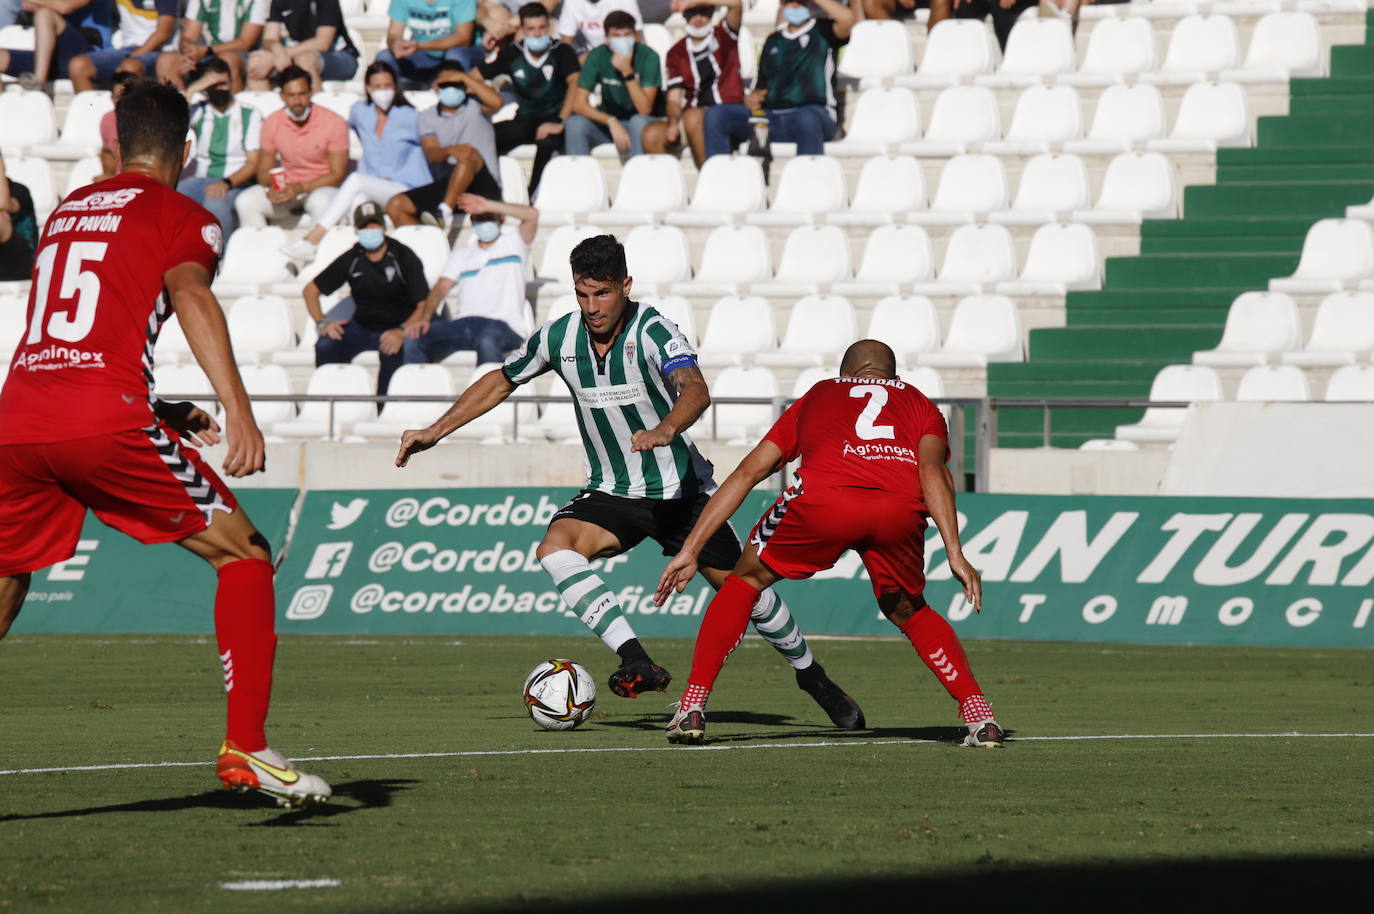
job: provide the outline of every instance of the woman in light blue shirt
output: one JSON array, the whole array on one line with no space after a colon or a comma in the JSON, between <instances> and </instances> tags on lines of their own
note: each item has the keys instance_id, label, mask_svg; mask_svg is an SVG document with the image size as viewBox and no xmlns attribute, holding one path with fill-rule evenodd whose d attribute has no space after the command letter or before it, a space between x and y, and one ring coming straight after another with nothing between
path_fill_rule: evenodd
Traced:
<instances>
[{"instance_id":1,"label":"woman in light blue shirt","mask_svg":"<svg viewBox=\"0 0 1374 914\"><path fill-rule=\"evenodd\" d=\"M418 112L406 99L398 84L396 72L387 62L376 61L367 68L365 78L368 100L355 102L349 113L348 124L362 145L362 157L357 169L344 182L317 224L304 239L287 244L282 250L293 259L306 264L314 259L318 244L328 230L365 201L384 205L392 196L431 182L430 170L419 141Z\"/></svg>"}]
</instances>

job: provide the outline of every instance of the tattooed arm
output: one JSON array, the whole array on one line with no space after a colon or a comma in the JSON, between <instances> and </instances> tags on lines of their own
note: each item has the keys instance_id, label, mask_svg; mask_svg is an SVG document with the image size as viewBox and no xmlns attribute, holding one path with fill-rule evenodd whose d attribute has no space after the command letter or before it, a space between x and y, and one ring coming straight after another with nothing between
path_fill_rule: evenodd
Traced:
<instances>
[{"instance_id":1,"label":"tattooed arm","mask_svg":"<svg viewBox=\"0 0 1374 914\"><path fill-rule=\"evenodd\" d=\"M654 428L636 432L631 439L631 451L638 452L668 445L676 436L696 422L710 404L710 397L706 383L699 368L693 364L676 368L666 379L676 398L674 406L667 416Z\"/></svg>"}]
</instances>

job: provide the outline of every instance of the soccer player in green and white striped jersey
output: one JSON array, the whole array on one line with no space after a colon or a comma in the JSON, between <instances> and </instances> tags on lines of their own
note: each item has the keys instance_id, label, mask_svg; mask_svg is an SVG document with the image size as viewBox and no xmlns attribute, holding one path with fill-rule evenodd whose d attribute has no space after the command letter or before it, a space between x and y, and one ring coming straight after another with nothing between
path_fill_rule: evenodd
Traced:
<instances>
[{"instance_id":1,"label":"soccer player in green and white striped jersey","mask_svg":"<svg viewBox=\"0 0 1374 914\"><path fill-rule=\"evenodd\" d=\"M559 374L573 396L585 454L587 486L554 516L536 553L567 605L622 659L610 680L610 689L624 698L666 689L672 676L652 661L623 614L613 591L590 567L590 560L621 554L650 537L669 555L676 554L715 487L710 467L685 432L711 404L708 390L690 345L675 326L651 307L633 301L623 246L611 235L586 238L571 252L571 265L579 311L544 324L499 368L479 379L429 428L404 432L396 464L405 467L408 459L504 401L520 385L550 370ZM841 728L854 729L864 726L862 710L818 664L780 597L764 589L750 614L758 632L786 657L799 683ZM741 553L741 543L728 523L715 531L700 556L701 574L718 590Z\"/></svg>"}]
</instances>

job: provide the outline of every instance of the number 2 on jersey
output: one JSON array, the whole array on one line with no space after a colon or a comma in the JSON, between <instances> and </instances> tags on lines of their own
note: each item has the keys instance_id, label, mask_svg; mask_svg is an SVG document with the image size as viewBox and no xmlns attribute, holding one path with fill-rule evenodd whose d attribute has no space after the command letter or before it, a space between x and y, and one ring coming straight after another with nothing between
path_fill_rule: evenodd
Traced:
<instances>
[{"instance_id":1,"label":"number 2 on jersey","mask_svg":"<svg viewBox=\"0 0 1374 914\"><path fill-rule=\"evenodd\" d=\"M875 424L883 408L887 403L889 394L886 387L874 384L861 384L850 388L849 396L855 398L866 397L868 401L855 422L855 433L864 440L891 439L895 437L894 427L890 425L879 425Z\"/></svg>"},{"instance_id":2,"label":"number 2 on jersey","mask_svg":"<svg viewBox=\"0 0 1374 914\"><path fill-rule=\"evenodd\" d=\"M34 344L42 340L55 264L59 251L65 247L67 254L62 278L57 297L59 301L76 298L75 308L66 310L54 310L47 322L47 332L52 338L68 342L77 342L86 337L93 328L101 289L100 278L93 272L83 269L84 263L104 260L108 243L79 241L68 244L51 244L41 252L35 262L38 274L34 300L34 312L25 343Z\"/></svg>"}]
</instances>

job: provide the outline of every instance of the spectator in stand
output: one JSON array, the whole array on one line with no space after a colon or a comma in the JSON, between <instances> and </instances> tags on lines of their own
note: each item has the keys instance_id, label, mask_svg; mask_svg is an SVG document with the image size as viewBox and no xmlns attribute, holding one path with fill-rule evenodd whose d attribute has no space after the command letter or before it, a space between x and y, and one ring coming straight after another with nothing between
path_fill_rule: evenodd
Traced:
<instances>
[{"instance_id":1,"label":"spectator in stand","mask_svg":"<svg viewBox=\"0 0 1374 914\"><path fill-rule=\"evenodd\" d=\"M101 173L92 179L92 183L109 178L115 174L114 150L116 135L116 127L115 114L113 108L102 116L99 126L101 145L100 157L101 163ZM138 78L132 73L125 71L115 73L112 80L111 97L112 104L117 104L129 84Z\"/></svg>"},{"instance_id":2,"label":"spectator in stand","mask_svg":"<svg viewBox=\"0 0 1374 914\"><path fill-rule=\"evenodd\" d=\"M359 54L348 34L338 0L272 0L262 40L262 49L254 52L248 57L248 87L256 91L268 89L272 74L282 72L294 65L309 73L314 91L320 91L322 80L341 81L350 80L357 71Z\"/></svg>"},{"instance_id":3,"label":"spectator in stand","mask_svg":"<svg viewBox=\"0 0 1374 914\"><path fill-rule=\"evenodd\" d=\"M206 100L191 109L190 128L195 137L195 175L181 178L177 190L204 206L218 219L224 238L229 238L236 226L235 205L239 196L255 182L259 164L263 118L256 109L239 104L231 90L230 66L219 56L208 56L201 65L201 74L189 88L189 93L203 92Z\"/></svg>"},{"instance_id":4,"label":"spectator in stand","mask_svg":"<svg viewBox=\"0 0 1374 914\"><path fill-rule=\"evenodd\" d=\"M393 372L403 363L403 349L408 329L419 321L429 290L419 257L409 247L385 235L385 219L381 206L366 202L353 214L359 242L331 263L302 289L307 310L317 325L316 366L350 362L363 351L378 350L380 358L377 393L385 396ZM351 294L325 316L321 306L321 296L331 294L347 283Z\"/></svg>"},{"instance_id":5,"label":"spectator in stand","mask_svg":"<svg viewBox=\"0 0 1374 914\"><path fill-rule=\"evenodd\" d=\"M38 234L38 228L35 210L29 190L26 186L8 179L5 170L3 156L0 156L0 281L27 281L31 279Z\"/></svg>"},{"instance_id":6,"label":"spectator in stand","mask_svg":"<svg viewBox=\"0 0 1374 914\"><path fill-rule=\"evenodd\" d=\"M815 19L805 0L784 0L781 9L784 24L769 35L764 44L755 89L745 95L745 109L723 109L708 121L706 131L706 156L729 153L734 146L749 137L749 109L763 108L768 116L770 142L795 142L798 155L819 155L824 153L824 142L832 139L838 131L834 82L837 50L847 43L855 18L854 12L836 0L815 0L817 6L831 18Z\"/></svg>"},{"instance_id":7,"label":"spectator in stand","mask_svg":"<svg viewBox=\"0 0 1374 914\"><path fill-rule=\"evenodd\" d=\"M484 56L482 48L474 45L476 0L391 0L386 38L386 48L378 53L377 59L391 64L399 73L406 88L421 89L433 79L439 65L446 60L458 62L465 72L478 64ZM411 39L403 38L406 28L411 30Z\"/></svg>"},{"instance_id":8,"label":"spectator in stand","mask_svg":"<svg viewBox=\"0 0 1374 914\"><path fill-rule=\"evenodd\" d=\"M530 2L519 8L519 26L524 40L507 44L477 68L486 81L506 74L518 105L515 118L494 124L497 155L504 155L522 144L535 143L537 147L528 193L533 197L549 159L563 148L564 125L570 115L580 66L572 47L554 37L547 8L542 3ZM503 100L493 87L484 83L473 88L486 107L499 110Z\"/></svg>"},{"instance_id":9,"label":"spectator in stand","mask_svg":"<svg viewBox=\"0 0 1374 914\"><path fill-rule=\"evenodd\" d=\"M303 211L317 223L338 192L348 168L348 128L343 118L325 108L311 104L311 84L309 75L299 67L291 66L282 72L280 94L285 106L265 119L262 129L262 147L258 161L257 184L244 191L235 202L241 226L264 227L269 220L281 220ZM279 185L273 181L280 160Z\"/></svg>"},{"instance_id":10,"label":"spectator in stand","mask_svg":"<svg viewBox=\"0 0 1374 914\"><path fill-rule=\"evenodd\" d=\"M519 347L531 331L529 306L525 297L525 269L538 225L538 209L465 194L458 201L461 208L471 216L475 243L455 246L438 280L426 299L417 320L407 328L403 354L406 363L438 362L457 350L475 350L478 364L498 363L511 351ZM455 286L458 291L458 316L451 320L436 320L435 313ZM501 232L504 217L517 218L521 224L517 232Z\"/></svg>"},{"instance_id":11,"label":"spectator in stand","mask_svg":"<svg viewBox=\"0 0 1374 914\"><path fill-rule=\"evenodd\" d=\"M502 197L494 130L478 94L478 88L486 85L476 73L468 74L457 61L444 60L440 65L434 84L438 94L438 105L420 113L418 122L420 142L432 179L429 183L395 195L386 203L386 211L396 226L418 224L423 214L454 234L461 222L454 211L460 195L468 191L497 200Z\"/></svg>"},{"instance_id":12,"label":"spectator in stand","mask_svg":"<svg viewBox=\"0 0 1374 914\"><path fill-rule=\"evenodd\" d=\"M185 91L185 79L206 56L218 56L229 65L231 72L231 88L236 93L244 89L244 74L249 53L258 47L269 13L271 0L188 0L177 49L163 54L157 60L157 78Z\"/></svg>"},{"instance_id":13,"label":"spectator in stand","mask_svg":"<svg viewBox=\"0 0 1374 914\"><path fill-rule=\"evenodd\" d=\"M348 126L359 138L363 150L358 169L348 176L331 204L305 237L282 248L290 257L303 263L313 260L319 243L329 229L366 201L382 206L392 197L407 190L430 183L432 178L419 138L419 114L399 89L396 71L386 62L376 61L366 69L366 100L355 102L350 110Z\"/></svg>"},{"instance_id":14,"label":"spectator in stand","mask_svg":"<svg viewBox=\"0 0 1374 914\"><path fill-rule=\"evenodd\" d=\"M1004 51L1011 31L1020 15L1028 9L1039 5L1040 0L931 0L931 18L927 27L932 27L940 21L949 17L951 7L953 17L963 19L985 19L991 17L999 45ZM937 19L937 9L940 13Z\"/></svg>"},{"instance_id":15,"label":"spectator in stand","mask_svg":"<svg viewBox=\"0 0 1374 914\"><path fill-rule=\"evenodd\" d=\"M606 39L606 19L612 12L620 11L629 15L633 21L632 29L637 41L641 36L643 21L640 10L638 0L562 0L561 10L558 20L558 30L564 42L573 46L584 60L590 51L604 44Z\"/></svg>"},{"instance_id":16,"label":"spectator in stand","mask_svg":"<svg viewBox=\"0 0 1374 914\"><path fill-rule=\"evenodd\" d=\"M50 82L67 75L70 62L76 57L111 47L113 31L113 0L23 0L33 16L34 50L0 50L0 72L17 78L25 89L42 89L52 95Z\"/></svg>"},{"instance_id":17,"label":"spectator in stand","mask_svg":"<svg viewBox=\"0 0 1374 914\"><path fill-rule=\"evenodd\" d=\"M70 61L67 71L76 92L94 90L98 84L107 84L117 72L128 72L138 76L155 72L157 61L163 50L174 39L180 0L115 0L122 46L106 48L75 56Z\"/></svg>"},{"instance_id":18,"label":"spectator in stand","mask_svg":"<svg viewBox=\"0 0 1374 914\"><path fill-rule=\"evenodd\" d=\"M647 126L662 118L659 91L661 80L660 58L656 52L636 40L636 22L629 13L618 10L608 14L604 24L607 41L587 54L574 94L573 113L565 127L564 151L571 155L587 155L595 144L613 142L622 155L643 154L642 136ZM601 103L599 108L591 106L590 92L600 89Z\"/></svg>"},{"instance_id":19,"label":"spectator in stand","mask_svg":"<svg viewBox=\"0 0 1374 914\"><path fill-rule=\"evenodd\" d=\"M684 140L689 144L694 160L699 168L706 159L706 124L713 117L748 117L740 71L738 36L743 13L743 0L716 0L728 12L713 28L711 22L716 6L693 0L673 0L673 11L682 13L686 21L686 36L671 47L666 56L667 121L650 125L644 132L644 149L650 153L678 153Z\"/></svg>"}]
</instances>

